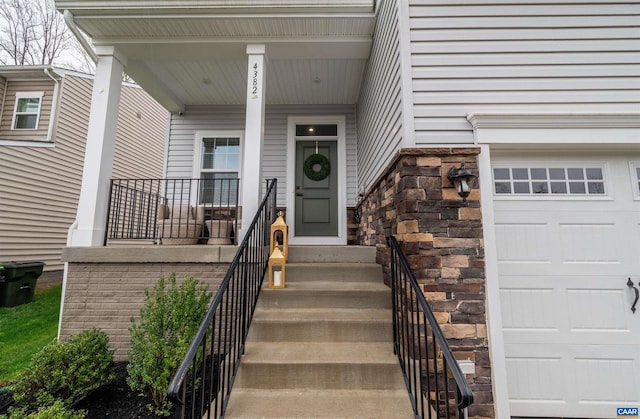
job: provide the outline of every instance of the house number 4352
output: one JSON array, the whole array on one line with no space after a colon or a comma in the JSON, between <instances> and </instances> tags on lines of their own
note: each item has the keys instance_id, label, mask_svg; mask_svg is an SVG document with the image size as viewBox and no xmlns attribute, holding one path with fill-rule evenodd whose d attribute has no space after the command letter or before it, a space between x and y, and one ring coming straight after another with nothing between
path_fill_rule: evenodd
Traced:
<instances>
[{"instance_id":1,"label":"house number 4352","mask_svg":"<svg viewBox=\"0 0 640 419\"><path fill-rule=\"evenodd\" d=\"M258 63L254 63L252 67L252 80L251 89L252 99L257 99L258 95L258 80L259 68Z\"/></svg>"}]
</instances>

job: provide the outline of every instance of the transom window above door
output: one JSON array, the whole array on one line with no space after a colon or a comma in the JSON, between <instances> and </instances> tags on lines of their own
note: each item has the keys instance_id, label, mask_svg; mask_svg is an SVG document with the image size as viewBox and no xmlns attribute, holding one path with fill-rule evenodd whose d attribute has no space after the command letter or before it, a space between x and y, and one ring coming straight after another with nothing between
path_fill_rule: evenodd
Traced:
<instances>
[{"instance_id":1,"label":"transom window above door","mask_svg":"<svg viewBox=\"0 0 640 419\"><path fill-rule=\"evenodd\" d=\"M236 205L238 201L241 155L241 136L200 136L200 158L199 171L200 185L198 193L198 200L200 204L210 204L216 206Z\"/></svg>"},{"instance_id":2,"label":"transom window above door","mask_svg":"<svg viewBox=\"0 0 640 419\"><path fill-rule=\"evenodd\" d=\"M540 165L520 164L511 166L493 167L494 192L498 195L521 195L591 196L595 195L603 197L606 193L606 186L604 165L583 165L570 163L562 166L547 167Z\"/></svg>"},{"instance_id":3,"label":"transom window above door","mask_svg":"<svg viewBox=\"0 0 640 419\"><path fill-rule=\"evenodd\" d=\"M313 136L329 136L333 137L337 136L338 129L336 124L296 124L296 137Z\"/></svg>"}]
</instances>

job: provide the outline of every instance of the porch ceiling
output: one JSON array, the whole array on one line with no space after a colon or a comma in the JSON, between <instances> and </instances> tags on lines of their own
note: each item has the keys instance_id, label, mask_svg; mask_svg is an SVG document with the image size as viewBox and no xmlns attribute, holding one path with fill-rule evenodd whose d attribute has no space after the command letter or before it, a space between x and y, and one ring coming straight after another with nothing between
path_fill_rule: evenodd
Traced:
<instances>
[{"instance_id":1,"label":"porch ceiling","mask_svg":"<svg viewBox=\"0 0 640 419\"><path fill-rule=\"evenodd\" d=\"M73 23L88 35L96 46L115 46L128 60L126 72L171 112L178 112L191 105L231 105L244 104L246 99L247 67L246 44L262 43L267 46L266 86L266 104L351 104L357 101L362 77L371 46L371 40L375 24L375 0L313 1L296 0L208 1L130 1L56 0L59 11L69 10L73 16Z\"/></svg>"}]
</instances>

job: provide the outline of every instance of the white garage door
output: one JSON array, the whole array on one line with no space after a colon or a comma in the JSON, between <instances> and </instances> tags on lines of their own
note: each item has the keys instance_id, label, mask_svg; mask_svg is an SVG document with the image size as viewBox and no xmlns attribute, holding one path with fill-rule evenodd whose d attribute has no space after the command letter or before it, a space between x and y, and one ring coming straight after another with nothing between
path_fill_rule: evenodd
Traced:
<instances>
[{"instance_id":1,"label":"white garage door","mask_svg":"<svg viewBox=\"0 0 640 419\"><path fill-rule=\"evenodd\" d=\"M493 158L494 198L502 317L511 412L513 416L606 418L616 418L618 407L640 407L640 303L635 314L631 310L635 297L635 290L627 285L629 278L636 288L640 285L640 155L620 155L554 159L530 156L525 159L506 156Z\"/></svg>"}]
</instances>

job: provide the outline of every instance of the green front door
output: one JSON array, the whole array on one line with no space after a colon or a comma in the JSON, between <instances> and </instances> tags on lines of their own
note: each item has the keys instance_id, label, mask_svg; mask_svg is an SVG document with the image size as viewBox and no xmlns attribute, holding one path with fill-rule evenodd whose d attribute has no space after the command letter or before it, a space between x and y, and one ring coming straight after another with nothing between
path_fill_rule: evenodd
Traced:
<instances>
[{"instance_id":1,"label":"green front door","mask_svg":"<svg viewBox=\"0 0 640 419\"><path fill-rule=\"evenodd\" d=\"M295 236L338 236L338 179L337 156L337 141L296 141L295 187ZM321 156L314 157L316 153ZM305 160L307 164L305 169Z\"/></svg>"}]
</instances>

